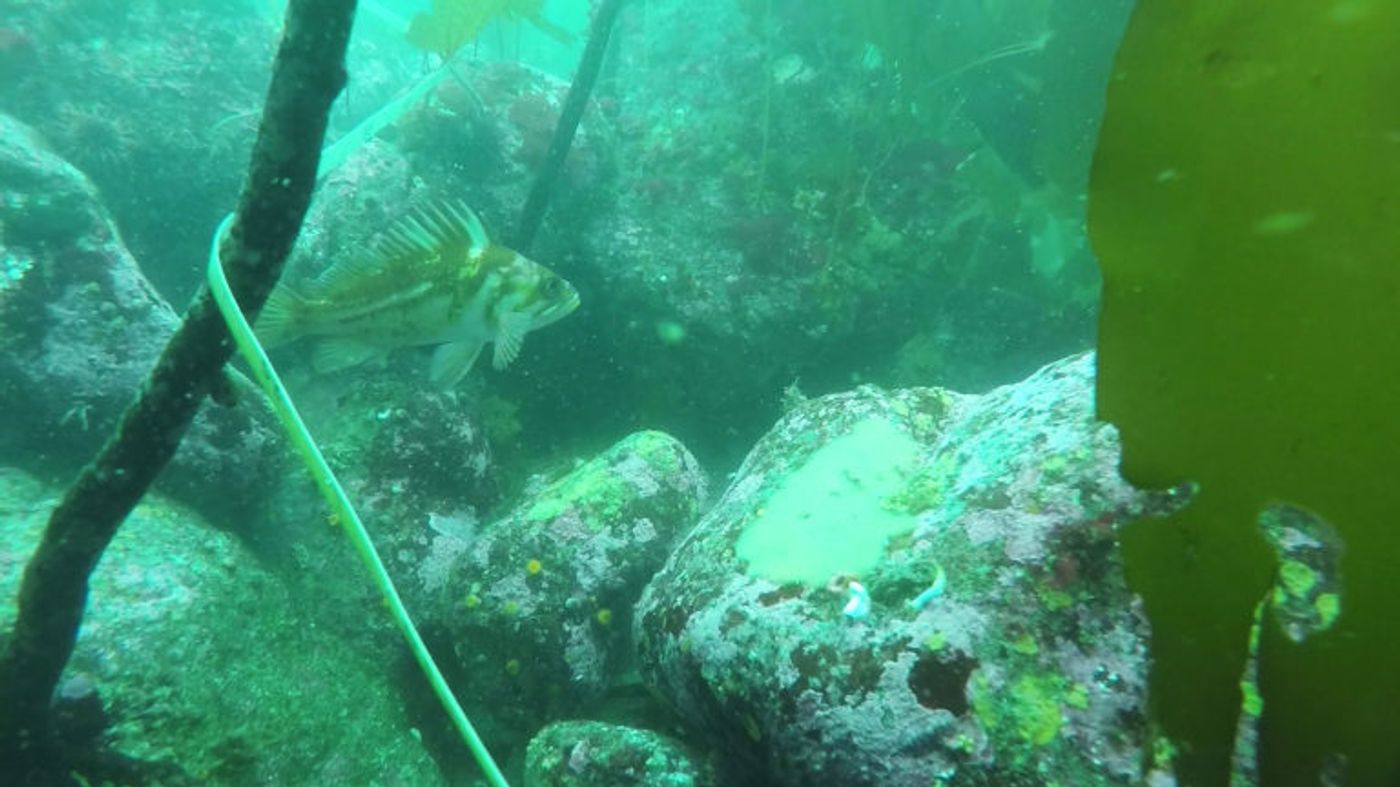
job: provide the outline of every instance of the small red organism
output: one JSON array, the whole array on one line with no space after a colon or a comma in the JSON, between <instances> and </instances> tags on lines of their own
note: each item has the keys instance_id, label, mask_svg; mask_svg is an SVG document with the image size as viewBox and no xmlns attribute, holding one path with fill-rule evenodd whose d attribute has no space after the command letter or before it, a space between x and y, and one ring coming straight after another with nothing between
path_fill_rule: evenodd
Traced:
<instances>
[{"instance_id":1,"label":"small red organism","mask_svg":"<svg viewBox=\"0 0 1400 787\"><path fill-rule=\"evenodd\" d=\"M1062 590L1074 584L1080 578L1080 560L1072 554L1066 553L1056 557L1052 566L1053 575L1050 584L1053 588Z\"/></svg>"},{"instance_id":2,"label":"small red organism","mask_svg":"<svg viewBox=\"0 0 1400 787\"><path fill-rule=\"evenodd\" d=\"M521 136L521 145L516 157L529 166L536 166L542 162L548 150L559 114L558 110L545 95L538 93L527 93L515 98L507 113L510 121L517 129Z\"/></svg>"}]
</instances>

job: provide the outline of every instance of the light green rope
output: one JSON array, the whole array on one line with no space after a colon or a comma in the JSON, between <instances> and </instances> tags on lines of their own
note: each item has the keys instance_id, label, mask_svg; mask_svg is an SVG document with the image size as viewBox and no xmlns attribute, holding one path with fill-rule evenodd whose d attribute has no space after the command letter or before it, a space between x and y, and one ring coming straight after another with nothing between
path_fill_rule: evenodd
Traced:
<instances>
[{"instance_id":1,"label":"light green rope","mask_svg":"<svg viewBox=\"0 0 1400 787\"><path fill-rule=\"evenodd\" d=\"M436 69L420 78L408 89L375 112L361 121L347 133L323 151L317 173L318 180L344 164L349 157L386 127L393 124L407 111L425 98L445 77L451 75L468 90L480 105L481 99L453 70L454 60L448 60Z\"/></svg>"},{"instance_id":2,"label":"light green rope","mask_svg":"<svg viewBox=\"0 0 1400 787\"><path fill-rule=\"evenodd\" d=\"M208 283L238 348L248 363L254 376L266 392L291 441L305 462L322 494L360 556L435 693L454 722L492 787L509 787L506 780L449 687L413 623L364 526L351 503L306 427L286 390L229 288L219 255L219 245L233 219L231 214L224 218L214 233L208 260Z\"/></svg>"}]
</instances>

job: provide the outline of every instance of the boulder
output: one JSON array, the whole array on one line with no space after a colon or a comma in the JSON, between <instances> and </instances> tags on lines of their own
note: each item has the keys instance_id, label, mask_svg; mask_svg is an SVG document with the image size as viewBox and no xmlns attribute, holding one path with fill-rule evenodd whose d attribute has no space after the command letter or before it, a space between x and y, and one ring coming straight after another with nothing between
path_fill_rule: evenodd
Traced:
<instances>
[{"instance_id":1,"label":"boulder","mask_svg":"<svg viewBox=\"0 0 1400 787\"><path fill-rule=\"evenodd\" d=\"M619 785L635 785L639 787L715 787L718 783L712 768L705 762L697 758L676 740L653 731L592 721L563 721L548 725L531 740L527 748L524 787L615 787Z\"/></svg>"},{"instance_id":2,"label":"boulder","mask_svg":"<svg viewBox=\"0 0 1400 787\"><path fill-rule=\"evenodd\" d=\"M543 489L531 490L511 512L486 526L442 517L424 526L414 574L399 582L404 598L422 619L426 637L447 654L449 676L486 741L501 750L522 746L546 722L581 715L597 704L632 661L631 611L648 579L662 566L677 536L693 524L704 496L704 477L693 457L679 442L659 432L639 432L628 437Z\"/></svg>"},{"instance_id":3,"label":"boulder","mask_svg":"<svg viewBox=\"0 0 1400 787\"><path fill-rule=\"evenodd\" d=\"M308 595L274 574L237 539L210 526L194 513L157 496L148 496L123 525L92 576L90 597L80 636L59 690L60 709L98 705L82 714L112 751L138 761L152 784L369 784L415 786L445 782L407 720L388 665L401 646L394 634L348 641L331 632L327 612L344 604ZM37 543L47 515L59 492L17 469L0 470L0 632L10 627L22 566Z\"/></svg>"},{"instance_id":4,"label":"boulder","mask_svg":"<svg viewBox=\"0 0 1400 787\"><path fill-rule=\"evenodd\" d=\"M148 282L135 258L128 252L96 189L82 173L50 150L38 134L10 116L0 115L0 410L11 415L0 435L0 461L67 475L79 468L103 444L177 325L179 317ZM264 503L284 456L280 431L253 386L240 378L233 381L239 405L230 408L206 403L159 482L163 488L237 529Z\"/></svg>"},{"instance_id":5,"label":"boulder","mask_svg":"<svg viewBox=\"0 0 1400 787\"><path fill-rule=\"evenodd\" d=\"M1140 779L1146 725L1147 628L1124 579L1115 544L1116 525L1175 505L1173 496L1139 494L1119 478L1116 433L1093 418L1093 356L1085 354L1050 365L1023 382L974 397L931 388L884 391L870 386L797 404L753 449L725 492L648 585L633 622L644 679L690 724L760 783L776 785L1089 784L1133 783Z\"/></svg>"}]
</instances>

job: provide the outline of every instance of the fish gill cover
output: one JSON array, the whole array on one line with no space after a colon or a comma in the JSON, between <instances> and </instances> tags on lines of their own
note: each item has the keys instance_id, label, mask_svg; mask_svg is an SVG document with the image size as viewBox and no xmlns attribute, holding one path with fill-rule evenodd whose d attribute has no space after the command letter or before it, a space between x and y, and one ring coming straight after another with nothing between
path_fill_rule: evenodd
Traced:
<instances>
[{"instance_id":1,"label":"fish gill cover","mask_svg":"<svg viewBox=\"0 0 1400 787\"><path fill-rule=\"evenodd\" d=\"M1138 522L1123 533L1127 569L1152 621L1154 717L1176 751L1175 772L1184 785L1226 785L1240 707L1260 711L1259 772L1263 785L1338 783L1357 785L1394 784L1400 765L1394 731L1400 723L1400 634L1393 624L1400 593L1397 581L1400 433L1395 394L1400 388L1399 346L1400 152L1400 6L1389 2L1288 0L1183 3L1146 0L1138 5L1118 57L1091 187L1091 234L1105 274L1098 387L1100 415L1122 429L1125 477L1139 486L1161 488L1192 479L1200 490L1188 507L1165 520ZM1240 691L1257 609L1276 579L1294 589L1307 586L1296 566L1277 564L1259 514L1282 502L1307 511L1340 545L1340 591L1319 610L1330 625L1296 641L1278 604L1263 605L1257 645L1259 697Z\"/></svg>"}]
</instances>

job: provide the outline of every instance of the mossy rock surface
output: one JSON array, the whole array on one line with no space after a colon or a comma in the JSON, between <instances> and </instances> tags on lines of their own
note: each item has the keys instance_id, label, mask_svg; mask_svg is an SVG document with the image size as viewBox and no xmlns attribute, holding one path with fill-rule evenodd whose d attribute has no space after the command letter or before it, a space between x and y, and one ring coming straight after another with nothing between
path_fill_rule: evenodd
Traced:
<instances>
[{"instance_id":1,"label":"mossy rock surface","mask_svg":"<svg viewBox=\"0 0 1400 787\"><path fill-rule=\"evenodd\" d=\"M473 717L487 742L503 751L523 746L542 724L581 714L596 705L633 659L629 630L634 606L646 582L660 569L678 537L694 523L704 496L705 478L694 458L678 441L658 431L633 433L565 475L531 492L504 516L471 532L429 532L430 547L415 576L405 580L426 628L450 657L453 685L475 713Z\"/></svg>"},{"instance_id":2,"label":"mossy rock surface","mask_svg":"<svg viewBox=\"0 0 1400 787\"><path fill-rule=\"evenodd\" d=\"M272 574L234 538L211 528L190 511L158 498L147 498L124 524L93 574L88 608L74 654L59 692L96 690L110 721L106 734L114 751L185 775L190 782L229 785L290 784L434 785L444 783L405 715L389 664L399 643L388 636L349 642L328 632L321 613L336 600L303 596ZM37 543L49 508L60 492L14 469L0 469L0 629L14 622L14 598L23 564Z\"/></svg>"},{"instance_id":3,"label":"mossy rock surface","mask_svg":"<svg viewBox=\"0 0 1400 787\"><path fill-rule=\"evenodd\" d=\"M527 751L524 784L528 787L615 787L619 785L634 785L638 787L717 787L719 783L711 766L688 750L678 741L657 732L592 721L565 721L548 725L531 740Z\"/></svg>"},{"instance_id":4,"label":"mossy rock surface","mask_svg":"<svg viewBox=\"0 0 1400 787\"><path fill-rule=\"evenodd\" d=\"M1046 367L1023 382L976 396L929 388L886 391L870 387L807 401L793 408L754 448L728 488L648 587L634 625L644 677L681 715L766 785L840 784L890 787L998 783L1116 784L1138 781L1146 729L1129 721L1144 716L1146 631L1126 588L1115 548L1115 524L1146 512L1168 510L1171 498L1138 494L1118 478L1116 436L1092 417L1093 357L1082 355ZM869 592L869 609L852 606L855 582Z\"/></svg>"}]
</instances>

